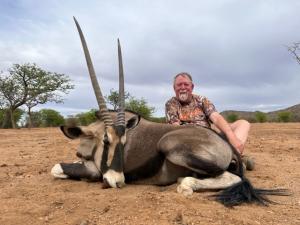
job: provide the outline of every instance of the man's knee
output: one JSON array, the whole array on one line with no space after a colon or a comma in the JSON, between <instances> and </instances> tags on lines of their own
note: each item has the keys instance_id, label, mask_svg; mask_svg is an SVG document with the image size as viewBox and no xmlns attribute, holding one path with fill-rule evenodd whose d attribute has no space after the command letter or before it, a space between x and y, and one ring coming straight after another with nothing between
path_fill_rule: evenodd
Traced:
<instances>
[{"instance_id":1,"label":"man's knee","mask_svg":"<svg viewBox=\"0 0 300 225\"><path fill-rule=\"evenodd\" d=\"M245 144L248 137L248 136L250 129L250 124L247 120L241 119L240 119L231 124L230 125L233 131L238 138Z\"/></svg>"},{"instance_id":2,"label":"man's knee","mask_svg":"<svg viewBox=\"0 0 300 225\"><path fill-rule=\"evenodd\" d=\"M250 130L251 125L247 120L241 119L240 121L239 119L240 126L244 128L245 129Z\"/></svg>"},{"instance_id":3,"label":"man's knee","mask_svg":"<svg viewBox=\"0 0 300 225\"><path fill-rule=\"evenodd\" d=\"M250 126L251 126L249 122L247 120L242 119L235 121L236 122L230 124L231 127L233 131L240 130L248 131L250 130Z\"/></svg>"}]
</instances>

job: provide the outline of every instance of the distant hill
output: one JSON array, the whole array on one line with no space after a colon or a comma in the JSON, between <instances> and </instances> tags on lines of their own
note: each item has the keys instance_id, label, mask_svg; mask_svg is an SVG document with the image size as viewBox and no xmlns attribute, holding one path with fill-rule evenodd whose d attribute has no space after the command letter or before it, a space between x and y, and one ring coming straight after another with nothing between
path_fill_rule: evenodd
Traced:
<instances>
[{"instance_id":1,"label":"distant hill","mask_svg":"<svg viewBox=\"0 0 300 225\"><path fill-rule=\"evenodd\" d=\"M278 115L284 112L287 112L290 116L290 122L300 122L300 104L299 104L283 109L264 113L268 122L277 122L278 120ZM227 110L220 113L227 119L231 116L234 115L236 115L238 119L245 119L249 121L250 122L257 122L256 114L260 111L253 111L255 112L249 111L239 111L231 110Z\"/></svg>"}]
</instances>

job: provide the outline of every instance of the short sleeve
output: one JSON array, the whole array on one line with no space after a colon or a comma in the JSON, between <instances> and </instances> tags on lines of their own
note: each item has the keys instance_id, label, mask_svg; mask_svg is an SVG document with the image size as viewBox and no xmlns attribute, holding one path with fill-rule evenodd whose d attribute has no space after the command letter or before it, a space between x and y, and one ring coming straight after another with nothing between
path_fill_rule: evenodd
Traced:
<instances>
[{"instance_id":1,"label":"short sleeve","mask_svg":"<svg viewBox=\"0 0 300 225\"><path fill-rule=\"evenodd\" d=\"M208 118L213 112L217 112L217 111L213 103L205 97L201 97L201 103L203 110L203 111Z\"/></svg>"},{"instance_id":2,"label":"short sleeve","mask_svg":"<svg viewBox=\"0 0 300 225\"><path fill-rule=\"evenodd\" d=\"M170 100L166 102L165 106L166 122L170 124L177 123L175 122L180 122L179 118L178 105L174 100L175 99L170 99Z\"/></svg>"}]
</instances>

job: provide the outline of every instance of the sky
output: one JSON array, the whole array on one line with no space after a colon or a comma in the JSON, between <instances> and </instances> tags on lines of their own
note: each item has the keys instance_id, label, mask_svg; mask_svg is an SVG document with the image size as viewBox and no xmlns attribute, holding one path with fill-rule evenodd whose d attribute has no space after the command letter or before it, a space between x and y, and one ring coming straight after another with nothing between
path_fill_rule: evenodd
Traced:
<instances>
[{"instance_id":1,"label":"sky","mask_svg":"<svg viewBox=\"0 0 300 225\"><path fill-rule=\"evenodd\" d=\"M122 46L125 80L125 90L138 99L144 98L155 110L154 116L164 116L164 103L174 95L172 84L173 78L177 73L185 71L192 75L195 84L194 93L205 96L213 102L218 111L231 110L256 111L257 110L267 112L284 108L300 103L300 66L286 47L300 41L300 0L187 0L183 1L173 0L130 0L126 1L118 0L60 0L0 0L0 70L4 73L14 64L35 63L46 71L66 74L70 77L76 88L64 97L64 104L51 103L39 106L33 109L52 108L66 116L84 112L97 107L79 37L73 19L75 15L84 33L103 94L107 95L111 89L118 90L118 82L117 39L119 38Z\"/></svg>"}]
</instances>

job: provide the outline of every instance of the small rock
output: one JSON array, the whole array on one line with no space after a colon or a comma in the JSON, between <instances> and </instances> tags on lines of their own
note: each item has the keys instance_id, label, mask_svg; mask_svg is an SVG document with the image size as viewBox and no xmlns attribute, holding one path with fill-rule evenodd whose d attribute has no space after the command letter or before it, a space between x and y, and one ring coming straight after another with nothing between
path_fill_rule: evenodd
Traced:
<instances>
[{"instance_id":1,"label":"small rock","mask_svg":"<svg viewBox=\"0 0 300 225\"><path fill-rule=\"evenodd\" d=\"M15 176L20 176L24 174L23 172L17 172L16 171Z\"/></svg>"},{"instance_id":2,"label":"small rock","mask_svg":"<svg viewBox=\"0 0 300 225\"><path fill-rule=\"evenodd\" d=\"M89 221L87 220L82 220L80 223L80 225L88 225L89 223Z\"/></svg>"},{"instance_id":3,"label":"small rock","mask_svg":"<svg viewBox=\"0 0 300 225\"><path fill-rule=\"evenodd\" d=\"M178 213L175 218L174 220L175 224L182 224L183 222L183 217L181 213Z\"/></svg>"},{"instance_id":4,"label":"small rock","mask_svg":"<svg viewBox=\"0 0 300 225\"><path fill-rule=\"evenodd\" d=\"M102 211L101 215L102 214L103 214L109 211L110 210L110 206L106 206Z\"/></svg>"}]
</instances>

